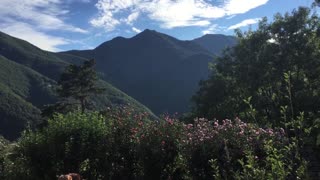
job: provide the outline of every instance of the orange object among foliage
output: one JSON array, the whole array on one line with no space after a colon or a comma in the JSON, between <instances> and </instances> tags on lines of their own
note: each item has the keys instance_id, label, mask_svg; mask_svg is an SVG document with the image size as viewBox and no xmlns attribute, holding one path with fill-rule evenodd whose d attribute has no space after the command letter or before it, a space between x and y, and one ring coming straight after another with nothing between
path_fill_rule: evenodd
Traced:
<instances>
[{"instance_id":1,"label":"orange object among foliage","mask_svg":"<svg viewBox=\"0 0 320 180\"><path fill-rule=\"evenodd\" d=\"M68 173L70 174L62 175L57 179L60 180L81 180L81 176L79 174L75 173Z\"/></svg>"}]
</instances>

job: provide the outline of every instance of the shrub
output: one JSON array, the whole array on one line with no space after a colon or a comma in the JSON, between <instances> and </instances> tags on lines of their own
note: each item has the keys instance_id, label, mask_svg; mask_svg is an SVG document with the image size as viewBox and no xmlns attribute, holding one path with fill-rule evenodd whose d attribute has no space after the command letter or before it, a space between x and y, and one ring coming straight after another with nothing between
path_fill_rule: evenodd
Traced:
<instances>
[{"instance_id":1,"label":"shrub","mask_svg":"<svg viewBox=\"0 0 320 180\"><path fill-rule=\"evenodd\" d=\"M19 142L19 154L21 155L20 159L24 159L24 164L26 169L29 174L25 174L25 177L29 177L31 179L52 179L58 175L70 172L80 172L87 177L93 178L98 178L98 171L105 171L104 166L106 162L105 153L108 145L106 141L105 137L108 132L103 117L95 113L86 114L74 113L70 113L64 116L60 114L55 116L52 120L49 120L47 127L41 130L32 132L32 131L25 132Z\"/></svg>"},{"instance_id":2,"label":"shrub","mask_svg":"<svg viewBox=\"0 0 320 180\"><path fill-rule=\"evenodd\" d=\"M212 121L206 119L196 118L193 124L186 124L176 119L165 116L158 120L151 121L147 113L137 113L127 108L123 108L115 110L110 110L103 116L96 113L82 114L78 113L70 113L66 115L57 115L49 122L47 127L37 131L26 131L14 150L16 155L11 164L19 164L18 168L14 169L9 164L7 170L13 170L10 177L28 179L54 179L58 175L71 172L78 172L86 179L248 179L261 177L282 179L302 177L305 173L306 162L300 156L297 141L288 138L283 129L260 128L256 125L242 122L238 117L234 120Z\"/></svg>"}]
</instances>

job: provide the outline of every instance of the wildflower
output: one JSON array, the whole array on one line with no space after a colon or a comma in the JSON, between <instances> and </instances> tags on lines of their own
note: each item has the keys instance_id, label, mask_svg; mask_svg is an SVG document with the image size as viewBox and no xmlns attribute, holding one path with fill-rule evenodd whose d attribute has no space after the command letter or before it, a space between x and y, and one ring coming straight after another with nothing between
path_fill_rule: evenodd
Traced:
<instances>
[{"instance_id":1,"label":"wildflower","mask_svg":"<svg viewBox=\"0 0 320 180\"><path fill-rule=\"evenodd\" d=\"M241 132L240 130L239 135L243 135L244 133L243 129L241 129Z\"/></svg>"},{"instance_id":2,"label":"wildflower","mask_svg":"<svg viewBox=\"0 0 320 180\"><path fill-rule=\"evenodd\" d=\"M165 141L163 139L161 142L162 147L163 146L165 145Z\"/></svg>"},{"instance_id":3,"label":"wildflower","mask_svg":"<svg viewBox=\"0 0 320 180\"><path fill-rule=\"evenodd\" d=\"M274 133L272 129L267 129L267 132L271 137Z\"/></svg>"},{"instance_id":4,"label":"wildflower","mask_svg":"<svg viewBox=\"0 0 320 180\"><path fill-rule=\"evenodd\" d=\"M187 127L187 129L191 129L193 126L193 124L188 124Z\"/></svg>"},{"instance_id":5,"label":"wildflower","mask_svg":"<svg viewBox=\"0 0 320 180\"><path fill-rule=\"evenodd\" d=\"M218 121L215 121L214 124L215 127L218 127L219 126Z\"/></svg>"}]
</instances>

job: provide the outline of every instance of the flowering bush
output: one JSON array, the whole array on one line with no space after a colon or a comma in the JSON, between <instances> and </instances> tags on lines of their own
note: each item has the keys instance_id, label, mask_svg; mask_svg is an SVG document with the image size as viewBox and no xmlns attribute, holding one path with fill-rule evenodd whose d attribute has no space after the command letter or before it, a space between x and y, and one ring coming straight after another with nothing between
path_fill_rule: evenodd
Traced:
<instances>
[{"instance_id":1,"label":"flowering bush","mask_svg":"<svg viewBox=\"0 0 320 180\"><path fill-rule=\"evenodd\" d=\"M189 166L193 176L193 178L197 178L206 179L210 177L214 174L210 161L215 160L222 178L232 178L237 171L241 171L241 164L239 164L239 160L246 156L247 152L253 153L255 157L262 166L267 157L267 153L265 149L265 142L272 142L272 146L275 148L280 148L288 144L288 140L285 136L284 130L282 128L275 130L270 128L266 129L260 128L253 124L248 124L243 122L237 118L233 121L229 120L224 120L220 122L217 120L213 121L209 121L206 119L195 119L194 124L185 125L187 133L186 142L186 152L189 156ZM289 158L288 156L283 158Z\"/></svg>"},{"instance_id":2,"label":"flowering bush","mask_svg":"<svg viewBox=\"0 0 320 180\"><path fill-rule=\"evenodd\" d=\"M186 124L168 116L157 119L151 120L147 113L136 113L128 107L114 110L110 109L104 116L94 113L85 114L73 113L64 116L60 115L49 121L49 125L42 130L26 132L18 144L17 151L19 155L13 162L19 162L24 165L25 179L34 179L54 177L62 173L73 172L80 172L84 178L95 179L220 179L248 179L262 177L281 179L302 176L305 171L303 161L296 152L296 146L287 138L283 129L260 128L256 125L243 122L237 118L235 120L211 121L201 118L195 119L193 124ZM295 161L291 160L294 155Z\"/></svg>"}]
</instances>

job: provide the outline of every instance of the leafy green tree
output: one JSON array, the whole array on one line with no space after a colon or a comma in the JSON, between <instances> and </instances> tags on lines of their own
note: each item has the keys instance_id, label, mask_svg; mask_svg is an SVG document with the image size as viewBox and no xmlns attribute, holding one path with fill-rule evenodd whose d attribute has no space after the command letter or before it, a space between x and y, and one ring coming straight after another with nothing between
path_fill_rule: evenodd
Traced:
<instances>
[{"instance_id":1,"label":"leafy green tree","mask_svg":"<svg viewBox=\"0 0 320 180\"><path fill-rule=\"evenodd\" d=\"M234 48L225 50L222 56L216 59L216 63L211 67L213 68L211 77L207 80L200 83L200 89L193 99L195 103L195 115L203 117L230 118L238 115L244 119L255 121L259 119L259 123L266 124L280 125L283 120L282 115L281 106L287 106L285 112L287 117L291 119L299 116L300 112L305 112L306 118L313 121L314 117L319 117L320 99L320 82L318 77L320 73L320 53L319 48L320 38L319 29L320 19L316 14L312 14L310 8L300 8L284 15L276 14L272 23L268 23L267 18L264 18L260 21L258 30L245 32L237 31L238 44Z\"/></svg>"},{"instance_id":2,"label":"leafy green tree","mask_svg":"<svg viewBox=\"0 0 320 180\"><path fill-rule=\"evenodd\" d=\"M58 112L69 111L71 110L73 106L80 106L81 111L83 114L90 104L89 99L92 95L95 95L103 93L104 89L97 86L98 77L94 68L96 62L92 59L93 60L85 61L82 65L78 66L73 64L68 66L61 76L58 82L59 87L57 91L58 95L59 95L60 99L55 105L48 106L43 112L43 114L51 114L56 111Z\"/></svg>"}]
</instances>

